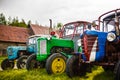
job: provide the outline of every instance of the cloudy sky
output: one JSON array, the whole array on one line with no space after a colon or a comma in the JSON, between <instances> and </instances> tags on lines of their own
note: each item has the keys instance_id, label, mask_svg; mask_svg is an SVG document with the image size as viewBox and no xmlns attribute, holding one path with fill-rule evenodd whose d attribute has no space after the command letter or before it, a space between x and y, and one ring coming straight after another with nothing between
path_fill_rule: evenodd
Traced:
<instances>
[{"instance_id":1,"label":"cloudy sky","mask_svg":"<svg viewBox=\"0 0 120 80\"><path fill-rule=\"evenodd\" d=\"M45 25L49 26L49 19L51 19L53 20L53 24L58 24L56 23L60 22L64 24L68 22L82 20L87 21L91 21L97 19L101 14L114 9L120 8L120 0L0 0L0 13L4 13L4 15L8 18L10 15L12 18L18 16L19 19L23 19L22 18L27 22L29 20L31 20L33 24L34 23L37 21L40 24L44 26Z\"/></svg>"}]
</instances>

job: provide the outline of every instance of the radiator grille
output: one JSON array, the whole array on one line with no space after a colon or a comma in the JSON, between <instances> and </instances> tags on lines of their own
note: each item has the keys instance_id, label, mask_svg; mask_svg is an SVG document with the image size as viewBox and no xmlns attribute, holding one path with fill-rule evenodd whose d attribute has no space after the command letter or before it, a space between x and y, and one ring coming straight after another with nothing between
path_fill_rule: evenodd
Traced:
<instances>
[{"instance_id":1,"label":"radiator grille","mask_svg":"<svg viewBox=\"0 0 120 80\"><path fill-rule=\"evenodd\" d=\"M84 52L87 58L88 61L91 53L91 52L96 51L98 51L98 37L97 36L93 36L92 34L92 36L88 35L84 35L82 39L82 46L83 54ZM96 41L97 41L97 42L96 43Z\"/></svg>"}]
</instances>

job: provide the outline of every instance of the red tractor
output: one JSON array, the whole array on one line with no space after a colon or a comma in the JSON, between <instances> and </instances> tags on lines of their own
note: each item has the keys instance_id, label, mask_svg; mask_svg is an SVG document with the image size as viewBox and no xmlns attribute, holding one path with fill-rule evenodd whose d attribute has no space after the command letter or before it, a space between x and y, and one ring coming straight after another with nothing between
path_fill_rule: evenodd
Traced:
<instances>
[{"instance_id":1,"label":"red tractor","mask_svg":"<svg viewBox=\"0 0 120 80\"><path fill-rule=\"evenodd\" d=\"M98 24L96 29L99 29L97 30L88 30L84 31L82 35L80 35L80 43L82 47L82 53L78 53L74 55L70 58L67 60L66 71L67 75L70 77L72 77L78 75L85 75L86 72L90 70L93 65L97 65L102 66L105 71L110 70L114 72L116 76L116 80L120 80L120 9L116 9L103 14L98 18Z\"/></svg>"}]
</instances>

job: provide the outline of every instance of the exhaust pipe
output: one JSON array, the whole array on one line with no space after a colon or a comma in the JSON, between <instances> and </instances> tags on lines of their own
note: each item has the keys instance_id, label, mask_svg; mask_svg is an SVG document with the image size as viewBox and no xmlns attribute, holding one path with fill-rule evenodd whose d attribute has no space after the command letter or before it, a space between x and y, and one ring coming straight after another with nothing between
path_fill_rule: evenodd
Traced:
<instances>
[{"instance_id":1,"label":"exhaust pipe","mask_svg":"<svg viewBox=\"0 0 120 80\"><path fill-rule=\"evenodd\" d=\"M50 23L49 34L52 32L52 21L53 20L49 19Z\"/></svg>"}]
</instances>

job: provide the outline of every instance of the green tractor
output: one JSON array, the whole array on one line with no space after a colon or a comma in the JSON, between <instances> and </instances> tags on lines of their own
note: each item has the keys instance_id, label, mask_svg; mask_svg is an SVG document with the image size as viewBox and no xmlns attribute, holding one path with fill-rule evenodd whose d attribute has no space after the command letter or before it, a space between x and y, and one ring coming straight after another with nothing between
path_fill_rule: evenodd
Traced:
<instances>
[{"instance_id":1,"label":"green tractor","mask_svg":"<svg viewBox=\"0 0 120 80\"><path fill-rule=\"evenodd\" d=\"M77 52L81 52L81 46L79 46L79 35L83 33L88 27L90 23L85 21L75 21L77 22L73 22L65 24L61 30L60 29L60 33L59 37L61 38L57 38L55 35L55 31L54 33L52 30L51 35L49 35L44 37L44 36L37 39L37 47L36 51L37 50L36 54L32 54L32 55L28 57L26 64L27 71L28 70L29 70L37 68L41 68L46 67L46 72L47 70L48 74L52 74L63 73L65 71L66 67L66 61L70 56L71 58L71 54L73 54Z\"/></svg>"}]
</instances>

